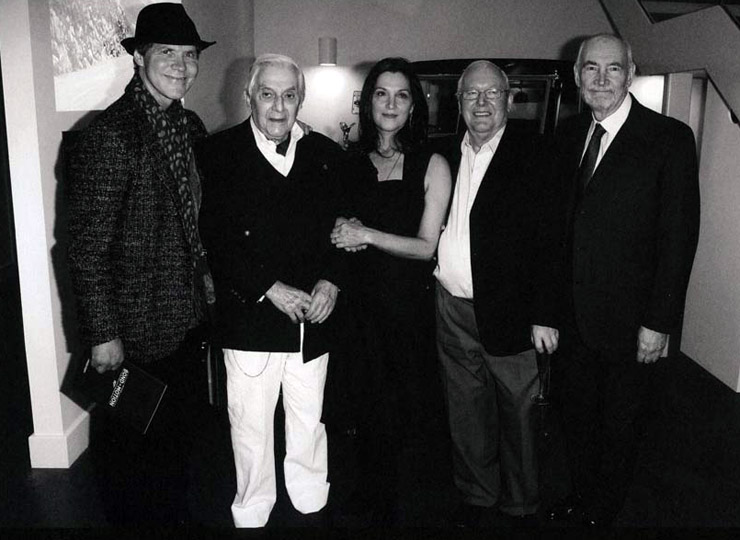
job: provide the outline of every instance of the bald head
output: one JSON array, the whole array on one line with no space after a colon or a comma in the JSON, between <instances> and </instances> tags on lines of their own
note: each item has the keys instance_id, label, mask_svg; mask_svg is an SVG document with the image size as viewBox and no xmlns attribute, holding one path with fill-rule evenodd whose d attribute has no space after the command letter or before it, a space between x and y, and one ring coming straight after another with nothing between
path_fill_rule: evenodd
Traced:
<instances>
[{"instance_id":1,"label":"bald head","mask_svg":"<svg viewBox=\"0 0 740 540\"><path fill-rule=\"evenodd\" d=\"M576 66L579 70L583 63L584 50L589 46L599 44L607 44L609 43L621 48L625 56L625 61L627 65L634 65L633 60L633 55L631 45L626 41L613 34L604 33L592 36L583 40L580 45L576 62Z\"/></svg>"},{"instance_id":2,"label":"bald head","mask_svg":"<svg viewBox=\"0 0 740 540\"><path fill-rule=\"evenodd\" d=\"M460 92L465 78L469 73L477 71L488 71L491 73L496 75L505 81L505 89L509 89L509 84L508 77L505 72L493 63L486 60L477 60L468 65L463 72L458 80L457 91Z\"/></svg>"}]
</instances>

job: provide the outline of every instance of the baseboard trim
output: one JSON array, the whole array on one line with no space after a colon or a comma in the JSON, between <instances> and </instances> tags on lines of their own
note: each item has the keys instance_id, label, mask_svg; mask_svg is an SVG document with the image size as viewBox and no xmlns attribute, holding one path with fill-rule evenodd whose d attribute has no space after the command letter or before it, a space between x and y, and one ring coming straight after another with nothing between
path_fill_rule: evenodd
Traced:
<instances>
[{"instance_id":1,"label":"baseboard trim","mask_svg":"<svg viewBox=\"0 0 740 540\"><path fill-rule=\"evenodd\" d=\"M28 438L31 468L50 469L56 468L65 469L70 467L89 445L90 414L86 411L82 410L77 418L63 434L33 434Z\"/></svg>"}]
</instances>

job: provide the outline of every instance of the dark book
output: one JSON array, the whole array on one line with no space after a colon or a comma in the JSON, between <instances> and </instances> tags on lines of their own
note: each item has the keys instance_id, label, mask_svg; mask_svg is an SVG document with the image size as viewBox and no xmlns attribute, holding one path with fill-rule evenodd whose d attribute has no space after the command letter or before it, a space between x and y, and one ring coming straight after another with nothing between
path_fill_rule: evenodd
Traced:
<instances>
[{"instance_id":1,"label":"dark book","mask_svg":"<svg viewBox=\"0 0 740 540\"><path fill-rule=\"evenodd\" d=\"M128 361L124 361L118 370L105 372L101 374L91 367L89 358L85 363L81 374L79 388L88 398L94 401L115 417L128 424L142 434L146 434L160 404L167 388L166 384L143 369Z\"/></svg>"}]
</instances>

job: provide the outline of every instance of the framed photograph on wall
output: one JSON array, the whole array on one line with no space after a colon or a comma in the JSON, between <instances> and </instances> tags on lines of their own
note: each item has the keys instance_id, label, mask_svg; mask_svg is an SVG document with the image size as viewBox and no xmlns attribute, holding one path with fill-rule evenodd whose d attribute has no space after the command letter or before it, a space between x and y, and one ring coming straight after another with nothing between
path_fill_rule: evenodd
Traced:
<instances>
[{"instance_id":1,"label":"framed photograph on wall","mask_svg":"<svg viewBox=\"0 0 740 540\"><path fill-rule=\"evenodd\" d=\"M134 35L136 21L139 11L145 6L162 0L48 0L50 12L50 28L56 107L57 111L103 110L121 95L133 72L133 59L120 44L120 40Z\"/></svg>"}]
</instances>

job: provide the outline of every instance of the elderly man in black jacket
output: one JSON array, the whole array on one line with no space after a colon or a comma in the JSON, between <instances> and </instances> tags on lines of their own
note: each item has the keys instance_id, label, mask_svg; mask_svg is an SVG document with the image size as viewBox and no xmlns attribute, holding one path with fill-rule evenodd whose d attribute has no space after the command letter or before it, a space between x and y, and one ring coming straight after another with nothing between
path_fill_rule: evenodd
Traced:
<instances>
[{"instance_id":1,"label":"elderly man in black jacket","mask_svg":"<svg viewBox=\"0 0 740 540\"><path fill-rule=\"evenodd\" d=\"M327 478L327 439L321 416L330 345L332 315L342 279L343 252L333 248L329 238L337 213L341 148L318 133L305 134L295 120L305 94L305 81L299 66L289 57L271 54L258 57L251 69L247 92L252 114L244 123L207 138L197 149L197 160L205 182L200 227L212 267L217 297L217 341L224 349L232 439L237 475L237 492L231 510L237 527L264 527L276 499L273 417L281 386L286 421L286 454L284 465L286 487L294 507L303 514L315 514L326 505L329 489Z\"/></svg>"},{"instance_id":2,"label":"elderly man in black jacket","mask_svg":"<svg viewBox=\"0 0 740 540\"><path fill-rule=\"evenodd\" d=\"M145 438L106 420L103 433L93 433L92 446L104 470L103 493L111 496L108 519L122 524L149 523L178 523L188 518L186 500L188 447L195 420L207 409L207 381L199 353L207 295L197 225L199 183L194 171L192 144L207 133L197 114L183 108L180 101L190 88L198 73L200 51L213 44L200 39L194 24L180 4L161 3L145 7L139 14L135 36L122 40L122 45L133 56L135 72L122 97L97 117L83 133L69 160L69 263L78 305L78 318L81 341L91 349L91 366L101 373L119 368L124 359L141 365L169 385L166 396Z\"/></svg>"},{"instance_id":3,"label":"elderly man in black jacket","mask_svg":"<svg viewBox=\"0 0 740 540\"><path fill-rule=\"evenodd\" d=\"M541 281L537 259L557 242L547 239L542 232L554 230L548 205L553 189L547 175L545 146L538 134L520 133L506 123L514 100L504 71L488 61L475 61L466 68L458 84L458 101L468 131L447 152L454 183L450 212L438 246L437 287L437 340L448 409L454 459L453 476L463 500L453 516L455 526L477 526L484 508L496 508L520 524L532 521L539 503L534 416L530 397L536 393L537 369L535 350L554 352L558 343L557 314L552 304L539 301L547 288Z\"/></svg>"},{"instance_id":4,"label":"elderly man in black jacket","mask_svg":"<svg viewBox=\"0 0 740 540\"><path fill-rule=\"evenodd\" d=\"M628 92L636 70L630 45L614 35L602 34L583 40L574 69L576 83L589 110L566 121L560 129L558 140L560 175L563 187L562 221L567 227L562 282L557 288L564 296L561 360L553 374L560 381L563 418L574 489L572 496L552 509L549 518L580 521L593 525L610 525L620 510L629 487L638 448L639 421L644 416L653 364L671 350L678 350L686 291L698 240L700 208L697 156L693 133L687 125L647 109Z\"/></svg>"}]
</instances>

